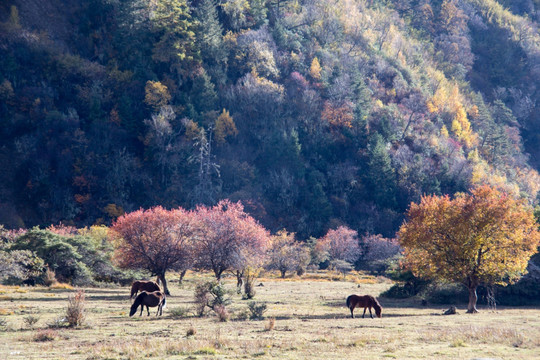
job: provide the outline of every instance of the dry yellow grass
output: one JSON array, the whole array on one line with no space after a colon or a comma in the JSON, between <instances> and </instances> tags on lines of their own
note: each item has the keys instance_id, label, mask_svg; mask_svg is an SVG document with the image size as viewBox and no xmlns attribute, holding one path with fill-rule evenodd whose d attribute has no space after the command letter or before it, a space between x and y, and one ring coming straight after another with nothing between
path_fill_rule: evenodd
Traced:
<instances>
[{"instance_id":1,"label":"dry yellow grass","mask_svg":"<svg viewBox=\"0 0 540 360\"><path fill-rule=\"evenodd\" d=\"M148 316L128 318L127 314L130 304L128 288L86 289L86 324L80 329L61 328L48 332L47 325L64 316L68 297L74 291L66 289L26 288L26 293L16 292L16 288L4 288L7 298L0 301L5 328L0 334L0 357L8 359L239 359L376 359L387 358L410 359L470 359L474 358L535 359L540 353L540 310L528 308L500 308L496 313L486 310L474 315L465 315L463 306L458 306L459 315L441 316L444 306L430 307L416 307L405 301L380 299L383 308L383 319L357 318L352 320L344 304L346 296L353 293L376 295L390 286L389 282L374 278L368 281L345 278L348 281L324 280L324 273L310 274L305 279L291 278L283 281L270 276L257 281L255 301L266 303L268 308L263 321L235 320L244 317L248 302L233 292L233 303L229 306L231 321L221 323L213 313L201 318L193 316L193 290L196 281L209 278L204 274L191 273L181 288L177 282L171 281L172 296L167 299L167 306L162 317ZM24 324L24 318L30 314L39 316L39 321L33 330ZM228 289L235 290L235 279L229 278L224 280ZM173 309L186 309L181 316L172 316Z\"/></svg>"}]
</instances>

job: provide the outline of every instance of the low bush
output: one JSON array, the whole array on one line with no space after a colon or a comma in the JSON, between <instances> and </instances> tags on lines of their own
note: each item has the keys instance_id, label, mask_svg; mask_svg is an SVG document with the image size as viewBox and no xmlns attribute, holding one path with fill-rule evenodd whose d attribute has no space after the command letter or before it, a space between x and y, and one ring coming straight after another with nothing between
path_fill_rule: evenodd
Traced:
<instances>
[{"instance_id":1,"label":"low bush","mask_svg":"<svg viewBox=\"0 0 540 360\"><path fill-rule=\"evenodd\" d=\"M78 290L75 294L68 297L68 305L66 313L66 319L68 326L72 327L76 327L80 326L84 323L85 319L85 294L83 290Z\"/></svg>"},{"instance_id":2,"label":"low bush","mask_svg":"<svg viewBox=\"0 0 540 360\"><path fill-rule=\"evenodd\" d=\"M39 342L51 341L55 340L58 336L58 334L55 330L51 329L42 329L37 331L33 338L34 341Z\"/></svg>"},{"instance_id":3,"label":"low bush","mask_svg":"<svg viewBox=\"0 0 540 360\"><path fill-rule=\"evenodd\" d=\"M260 303L253 301L248 304L248 307L251 314L250 318L253 320L261 320L264 318L264 314L267 310L267 305L264 303Z\"/></svg>"},{"instance_id":4,"label":"low bush","mask_svg":"<svg viewBox=\"0 0 540 360\"><path fill-rule=\"evenodd\" d=\"M449 283L432 283L426 287L426 289L422 293L422 297L430 303L437 304L445 304L466 303L468 300L468 291L465 286L461 284Z\"/></svg>"},{"instance_id":5,"label":"low bush","mask_svg":"<svg viewBox=\"0 0 540 360\"><path fill-rule=\"evenodd\" d=\"M230 304L231 300L229 296L229 293L221 283L214 281L209 281L197 284L195 290L194 298L196 314L199 316L203 316L206 308L214 309L215 307L220 305L225 306Z\"/></svg>"},{"instance_id":6,"label":"low bush","mask_svg":"<svg viewBox=\"0 0 540 360\"><path fill-rule=\"evenodd\" d=\"M25 317L24 316L23 321L28 328L33 328L33 327L39 320L39 316L29 315Z\"/></svg>"},{"instance_id":7,"label":"low bush","mask_svg":"<svg viewBox=\"0 0 540 360\"><path fill-rule=\"evenodd\" d=\"M215 305L213 308L213 310L216 314L220 322L227 322L229 319L230 315L228 311L224 305Z\"/></svg>"},{"instance_id":8,"label":"low bush","mask_svg":"<svg viewBox=\"0 0 540 360\"><path fill-rule=\"evenodd\" d=\"M170 316L181 318L188 317L189 313L189 309L184 307L178 307L171 309L168 313L172 315Z\"/></svg>"}]
</instances>

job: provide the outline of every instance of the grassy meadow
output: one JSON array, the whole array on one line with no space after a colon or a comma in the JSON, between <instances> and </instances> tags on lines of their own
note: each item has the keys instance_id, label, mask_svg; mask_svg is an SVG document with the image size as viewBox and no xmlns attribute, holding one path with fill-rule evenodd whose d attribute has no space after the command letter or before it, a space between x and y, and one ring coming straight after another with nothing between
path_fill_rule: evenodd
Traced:
<instances>
[{"instance_id":1,"label":"grassy meadow","mask_svg":"<svg viewBox=\"0 0 540 360\"><path fill-rule=\"evenodd\" d=\"M485 358L508 359L534 359L540 354L540 308L497 308L496 312L480 308L481 313L473 315L465 314L465 304L458 304L458 315L442 316L445 305L421 307L417 301L379 298L384 310L382 319L352 318L344 304L346 296L353 293L377 295L392 285L388 280L357 274L349 275L344 279L336 275L318 273L282 280L272 276L257 280L255 301L266 303L267 309L264 320L249 320L248 301L236 294L234 278L225 278L226 287L231 290L232 304L228 306L231 319L221 323L212 311L203 317L195 316L193 297L195 284L211 276L189 272L182 286L169 275L171 293L162 317L155 317L155 307L149 315L128 317L130 303L128 287L101 288L86 288L86 316L84 324L76 328L54 327L65 314L69 296L76 290L63 287L0 287L0 359L229 359L378 359L382 358L463 359ZM357 309L356 314L361 315L363 309Z\"/></svg>"}]
</instances>

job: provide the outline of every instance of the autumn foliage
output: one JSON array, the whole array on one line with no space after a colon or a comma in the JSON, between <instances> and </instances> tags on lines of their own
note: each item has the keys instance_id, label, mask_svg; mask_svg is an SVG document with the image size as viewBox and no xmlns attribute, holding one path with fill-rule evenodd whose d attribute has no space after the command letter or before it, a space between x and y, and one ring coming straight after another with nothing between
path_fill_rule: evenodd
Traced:
<instances>
[{"instance_id":1,"label":"autumn foliage","mask_svg":"<svg viewBox=\"0 0 540 360\"><path fill-rule=\"evenodd\" d=\"M407 213L408 221L403 224L399 232L400 243L405 249L405 266L413 271L417 276L448 281L462 282L469 290L469 298L468 313L476 312L476 288L482 284L500 284L505 285L514 282L524 274L530 257L537 251L540 239L532 209L522 200L514 198L495 188L485 185L474 189L468 194L459 194L453 199L448 196L423 196L420 204L412 203Z\"/></svg>"},{"instance_id":2,"label":"autumn foliage","mask_svg":"<svg viewBox=\"0 0 540 360\"><path fill-rule=\"evenodd\" d=\"M352 263L356 261L361 251L359 245L358 236L357 232L344 226L341 226L336 229L330 229L327 233L316 245L317 250L326 253L330 261L337 260L346 261Z\"/></svg>"},{"instance_id":3,"label":"autumn foliage","mask_svg":"<svg viewBox=\"0 0 540 360\"><path fill-rule=\"evenodd\" d=\"M268 253L268 262L266 266L268 269L280 271L282 278L285 278L286 273L289 271L296 271L305 267L309 263L310 257L308 248L295 240L295 233L289 233L285 230L281 230L274 236L272 236L271 244Z\"/></svg>"},{"instance_id":4,"label":"autumn foliage","mask_svg":"<svg viewBox=\"0 0 540 360\"><path fill-rule=\"evenodd\" d=\"M269 232L254 219L245 212L243 206L240 202L234 203L227 200L223 200L213 207L200 206L196 210L200 234L196 240L194 248L194 260L196 268L212 270L218 281L225 270L241 270L248 266L252 266L263 259L269 239Z\"/></svg>"},{"instance_id":5,"label":"autumn foliage","mask_svg":"<svg viewBox=\"0 0 540 360\"><path fill-rule=\"evenodd\" d=\"M122 268L145 269L160 277L167 294L168 292L164 274L168 270L188 268L191 260L191 242L197 229L195 213L183 209L167 210L159 206L146 210L139 210L122 216L111 226L117 237L115 258Z\"/></svg>"}]
</instances>

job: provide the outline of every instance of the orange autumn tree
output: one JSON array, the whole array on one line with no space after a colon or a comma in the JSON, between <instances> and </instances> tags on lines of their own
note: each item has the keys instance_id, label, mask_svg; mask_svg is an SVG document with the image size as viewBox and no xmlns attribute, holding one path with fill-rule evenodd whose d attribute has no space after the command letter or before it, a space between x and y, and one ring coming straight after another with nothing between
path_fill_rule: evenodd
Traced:
<instances>
[{"instance_id":1,"label":"orange autumn tree","mask_svg":"<svg viewBox=\"0 0 540 360\"><path fill-rule=\"evenodd\" d=\"M468 194L457 194L453 200L448 196L423 196L420 204L412 203L407 212L408 221L403 224L399 231L399 240L405 251L404 265L417 276L425 278L459 282L465 285L469 291L468 313L476 313L477 287L482 284L496 284L507 285L516 281L524 274L530 257L536 253L540 240L532 208L522 201L486 184L474 189Z\"/></svg>"},{"instance_id":2,"label":"orange autumn tree","mask_svg":"<svg viewBox=\"0 0 540 360\"><path fill-rule=\"evenodd\" d=\"M166 270L185 270L191 265L191 241L197 230L194 213L181 208L170 210L158 206L147 210L139 210L121 216L114 222L112 227L115 245L115 259L121 268L144 269L159 277L165 293L170 296L165 277Z\"/></svg>"}]
</instances>

